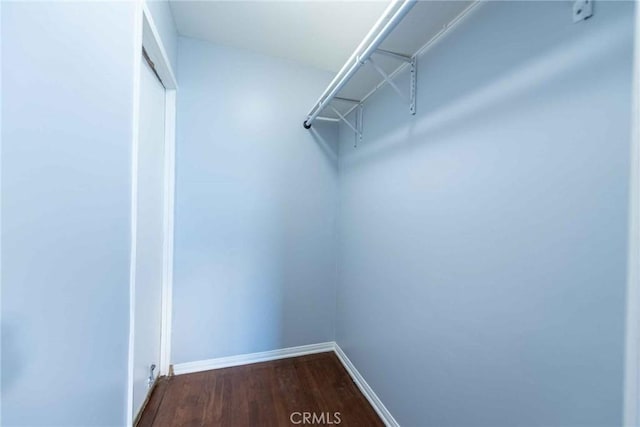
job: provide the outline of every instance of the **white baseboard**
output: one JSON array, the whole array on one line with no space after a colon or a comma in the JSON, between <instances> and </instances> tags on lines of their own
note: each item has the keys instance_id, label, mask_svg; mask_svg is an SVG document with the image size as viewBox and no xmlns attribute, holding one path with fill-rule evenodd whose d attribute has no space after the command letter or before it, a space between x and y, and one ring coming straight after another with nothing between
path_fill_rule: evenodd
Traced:
<instances>
[{"instance_id":1,"label":"white baseboard","mask_svg":"<svg viewBox=\"0 0 640 427\"><path fill-rule=\"evenodd\" d=\"M339 346L334 342L321 343L241 355L184 363L174 365L174 374L178 375L249 364L301 356L311 354L333 351L336 355L354 382L386 425L390 427L399 427L398 423Z\"/></svg>"},{"instance_id":2,"label":"white baseboard","mask_svg":"<svg viewBox=\"0 0 640 427\"><path fill-rule=\"evenodd\" d=\"M324 343L314 344L268 351L241 355L218 358L192 362L177 364L174 365L174 374L177 375L243 365L280 359L300 356L324 352L334 351L335 342L326 342Z\"/></svg>"},{"instance_id":3,"label":"white baseboard","mask_svg":"<svg viewBox=\"0 0 640 427\"><path fill-rule=\"evenodd\" d=\"M376 394L343 351L337 344L335 344L334 351L338 358L349 374L357 386L382 420L386 426L393 427L400 427L398 423Z\"/></svg>"}]
</instances>

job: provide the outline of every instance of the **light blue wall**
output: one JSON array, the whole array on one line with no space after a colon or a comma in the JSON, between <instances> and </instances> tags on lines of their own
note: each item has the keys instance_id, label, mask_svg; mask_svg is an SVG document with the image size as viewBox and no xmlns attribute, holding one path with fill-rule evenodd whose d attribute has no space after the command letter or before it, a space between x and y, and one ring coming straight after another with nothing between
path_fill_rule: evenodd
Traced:
<instances>
[{"instance_id":1,"label":"light blue wall","mask_svg":"<svg viewBox=\"0 0 640 427\"><path fill-rule=\"evenodd\" d=\"M2 425L67 426L121 425L125 424L129 306L130 188L134 3L2 2L2 304Z\"/></svg>"},{"instance_id":2,"label":"light blue wall","mask_svg":"<svg viewBox=\"0 0 640 427\"><path fill-rule=\"evenodd\" d=\"M340 127L340 282L338 294L337 341L402 426L620 426L622 407L625 292L633 11L632 3L597 2L594 18L579 24L571 23L571 2L497 2L484 5L419 60L418 113L413 119L397 96L386 87L365 104L365 141L356 149L352 148L353 134Z\"/></svg>"},{"instance_id":3,"label":"light blue wall","mask_svg":"<svg viewBox=\"0 0 640 427\"><path fill-rule=\"evenodd\" d=\"M175 258L172 363L178 363L262 351L332 340L334 335L336 264L334 245L337 186L336 126L319 127L311 133L302 127L302 116L330 80L332 74L281 60L185 38L179 38L179 90L177 120Z\"/></svg>"},{"instance_id":4,"label":"light blue wall","mask_svg":"<svg viewBox=\"0 0 640 427\"><path fill-rule=\"evenodd\" d=\"M146 0L147 6L151 14L163 44L173 71L175 74L177 67L177 63L178 35L171 9L168 0Z\"/></svg>"}]
</instances>

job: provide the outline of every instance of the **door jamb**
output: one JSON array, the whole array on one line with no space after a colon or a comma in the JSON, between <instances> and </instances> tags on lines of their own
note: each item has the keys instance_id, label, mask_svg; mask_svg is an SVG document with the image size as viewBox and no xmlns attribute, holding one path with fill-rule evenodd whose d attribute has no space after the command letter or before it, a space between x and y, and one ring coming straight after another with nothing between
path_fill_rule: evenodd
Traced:
<instances>
[{"instance_id":1,"label":"door jamb","mask_svg":"<svg viewBox=\"0 0 640 427\"><path fill-rule=\"evenodd\" d=\"M623 425L629 427L640 425L640 277L640 4L635 1L634 50L634 62L633 67L630 154L629 199L627 274L625 357L624 392Z\"/></svg>"},{"instance_id":2,"label":"door jamb","mask_svg":"<svg viewBox=\"0 0 640 427\"><path fill-rule=\"evenodd\" d=\"M133 109L131 175L131 232L129 294L129 340L128 363L127 404L127 425L131 426L135 418L133 403L133 374L135 331L135 290L137 239L137 196L138 184L137 179L140 118L139 114L140 100L140 76L142 61L142 45L152 57L158 73L165 87L165 156L163 224L163 255L160 357L159 375L168 375L170 370L171 346L173 262L175 171L175 141L177 82L165 49L151 13L143 0L136 0L135 5L135 21L133 59Z\"/></svg>"}]
</instances>

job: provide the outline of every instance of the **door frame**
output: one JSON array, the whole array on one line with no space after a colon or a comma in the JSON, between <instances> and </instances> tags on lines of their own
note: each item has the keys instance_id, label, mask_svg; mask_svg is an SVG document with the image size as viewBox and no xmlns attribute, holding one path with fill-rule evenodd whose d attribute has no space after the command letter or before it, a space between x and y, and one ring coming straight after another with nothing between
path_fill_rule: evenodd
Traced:
<instances>
[{"instance_id":1,"label":"door frame","mask_svg":"<svg viewBox=\"0 0 640 427\"><path fill-rule=\"evenodd\" d=\"M635 1L634 32L634 51L632 93L630 156L628 240L627 273L625 359L623 426L640 426L640 4Z\"/></svg>"},{"instance_id":2,"label":"door frame","mask_svg":"<svg viewBox=\"0 0 640 427\"><path fill-rule=\"evenodd\" d=\"M144 0L136 0L135 5L135 25L133 51L133 114L131 168L131 225L129 295L129 340L128 363L127 404L127 425L132 427L135 417L133 403L133 381L135 330L135 288L137 252L137 222L138 160L140 117L141 68L143 59L142 50L143 45L153 61L157 72L165 88L165 146L164 165L163 248L161 326L159 375L169 375L171 356L171 343L174 227L175 169L176 102L178 86L172 67L151 13Z\"/></svg>"}]
</instances>

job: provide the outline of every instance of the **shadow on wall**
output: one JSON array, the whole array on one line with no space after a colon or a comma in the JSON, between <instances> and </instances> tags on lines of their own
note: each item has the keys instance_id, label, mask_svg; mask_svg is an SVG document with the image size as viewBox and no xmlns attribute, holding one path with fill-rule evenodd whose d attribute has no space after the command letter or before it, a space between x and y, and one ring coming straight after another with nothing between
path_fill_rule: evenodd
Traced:
<instances>
[{"instance_id":1,"label":"shadow on wall","mask_svg":"<svg viewBox=\"0 0 640 427\"><path fill-rule=\"evenodd\" d=\"M404 106L395 109L393 115L389 116L392 121L383 124L385 130L369 132L380 136L367 142L367 131L365 127L364 139L358 150L351 153L346 161L352 166L380 159L387 159L390 155L403 153L407 143L413 144L436 140L444 133L451 135L452 130L459 129L458 123L482 122L486 117L495 116L496 110L502 110L516 99L526 97L532 101L549 102L547 94L538 95L538 88L556 79L556 88L570 92L576 90L571 84L571 70L581 70L581 74L594 73L593 81L597 83L599 69L609 64L608 58L615 58L625 46L625 41L631 39L626 26L621 24L622 18L561 44L554 44L553 49L545 48L539 56L532 59L530 52L520 58L519 65L504 73L501 62L514 63L508 60L493 62L494 69L490 75L494 79L468 79L464 94L459 92L456 85L447 85L448 89L458 92L458 98L454 94L441 92L435 97L426 95L426 91L422 90L422 99L430 99L432 105L418 105L417 120L410 119ZM390 89L386 87L376 97L389 95ZM436 106L438 98L449 102ZM428 77L423 76L424 85L429 85ZM563 99L563 95L558 90L556 99ZM400 79L407 79L407 73L403 72ZM365 124L367 111L365 107Z\"/></svg>"},{"instance_id":2,"label":"shadow on wall","mask_svg":"<svg viewBox=\"0 0 640 427\"><path fill-rule=\"evenodd\" d=\"M27 352L24 347L24 342L19 338L25 336L25 331L19 329L18 322L2 317L1 331L2 365L1 389L3 398L10 391L20 378L24 372L25 363L28 359Z\"/></svg>"},{"instance_id":3,"label":"shadow on wall","mask_svg":"<svg viewBox=\"0 0 640 427\"><path fill-rule=\"evenodd\" d=\"M299 150L313 153L315 160L311 163L301 163L297 157L291 157L284 167L290 171L285 176L296 176L295 183L287 184L299 188L293 192L284 188L277 190L280 194L281 208L278 224L279 235L275 241L280 242L280 271L284 276L283 310L281 314L281 334L286 339L273 348L310 344L331 340L333 336L335 305L335 260L331 246L336 212L333 191L326 193L328 183L337 185L338 161L337 127L335 123L317 122L307 131L300 123L299 128L306 136L297 142L307 147L296 147L292 152ZM307 227L312 223L312 231ZM295 126L298 122L290 124Z\"/></svg>"},{"instance_id":4,"label":"shadow on wall","mask_svg":"<svg viewBox=\"0 0 640 427\"><path fill-rule=\"evenodd\" d=\"M309 130L314 140L324 153L332 166L337 170L338 164L338 144L327 142L334 138L335 134L329 127L337 126L334 124L315 122Z\"/></svg>"}]
</instances>

